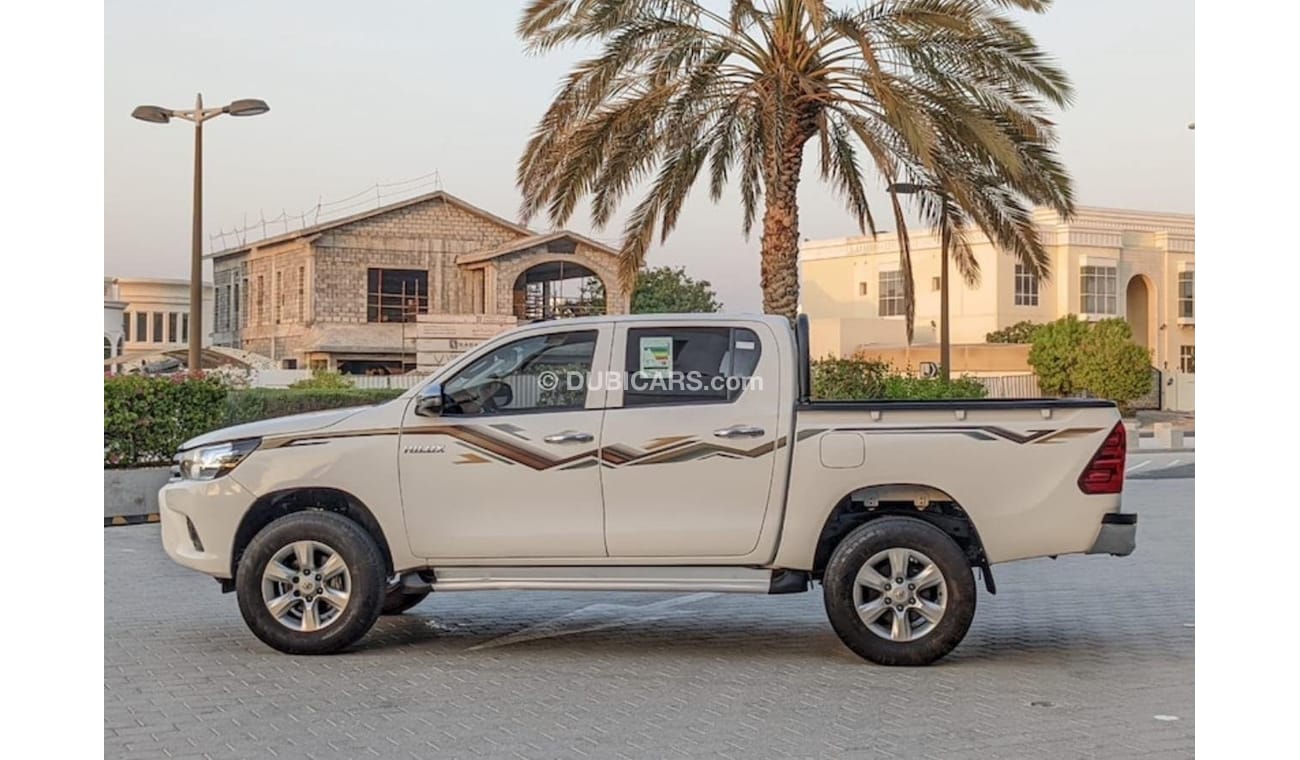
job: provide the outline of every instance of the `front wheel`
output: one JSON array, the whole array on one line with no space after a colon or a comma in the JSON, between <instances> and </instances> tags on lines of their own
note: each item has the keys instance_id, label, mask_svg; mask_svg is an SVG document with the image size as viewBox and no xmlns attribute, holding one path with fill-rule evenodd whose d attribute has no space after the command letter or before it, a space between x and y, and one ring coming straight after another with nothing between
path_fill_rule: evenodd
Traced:
<instances>
[{"instance_id":1,"label":"front wheel","mask_svg":"<svg viewBox=\"0 0 1300 760\"><path fill-rule=\"evenodd\" d=\"M237 571L236 588L240 611L252 632L263 642L280 651L292 654L325 654L341 650L363 637L378 619L385 596L386 581L382 554L369 534L356 523L337 514L320 511L297 512L275 520L254 537L241 558Z\"/></svg>"},{"instance_id":2,"label":"front wheel","mask_svg":"<svg viewBox=\"0 0 1300 760\"><path fill-rule=\"evenodd\" d=\"M830 623L843 642L858 655L877 664L911 666L930 664L946 655L962 641L973 619L976 602L975 582L968 560L960 547L941 530L923 521L906 517L883 517L863 525L843 539L832 554L823 576L824 598Z\"/></svg>"}]
</instances>

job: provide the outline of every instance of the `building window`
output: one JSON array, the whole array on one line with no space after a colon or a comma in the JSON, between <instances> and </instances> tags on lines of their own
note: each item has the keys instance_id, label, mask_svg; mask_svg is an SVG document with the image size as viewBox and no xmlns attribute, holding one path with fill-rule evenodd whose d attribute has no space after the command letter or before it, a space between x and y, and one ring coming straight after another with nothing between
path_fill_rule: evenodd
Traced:
<instances>
[{"instance_id":1,"label":"building window","mask_svg":"<svg viewBox=\"0 0 1300 760\"><path fill-rule=\"evenodd\" d=\"M188 313L181 313L181 342L188 342Z\"/></svg>"},{"instance_id":2,"label":"building window","mask_svg":"<svg viewBox=\"0 0 1300 760\"><path fill-rule=\"evenodd\" d=\"M120 336L117 341L116 348L116 355L120 356L124 354L125 344L125 338Z\"/></svg>"},{"instance_id":3,"label":"building window","mask_svg":"<svg viewBox=\"0 0 1300 760\"><path fill-rule=\"evenodd\" d=\"M939 291L941 288L941 277L931 277L931 291Z\"/></svg>"},{"instance_id":4,"label":"building window","mask_svg":"<svg viewBox=\"0 0 1300 760\"><path fill-rule=\"evenodd\" d=\"M305 308L305 267L301 266L298 269L297 316L299 323L304 322Z\"/></svg>"},{"instance_id":5,"label":"building window","mask_svg":"<svg viewBox=\"0 0 1300 760\"><path fill-rule=\"evenodd\" d=\"M397 322L414 321L416 314L428 313L428 274L426 270L394 270L373 268L368 270L367 322Z\"/></svg>"},{"instance_id":6,"label":"building window","mask_svg":"<svg viewBox=\"0 0 1300 760\"><path fill-rule=\"evenodd\" d=\"M261 324L264 317L264 278L261 274L257 276L256 301L256 312L254 318L255 324Z\"/></svg>"},{"instance_id":7,"label":"building window","mask_svg":"<svg viewBox=\"0 0 1300 760\"><path fill-rule=\"evenodd\" d=\"M1194 319L1194 272L1190 271L1178 272L1178 304L1179 308L1178 315L1180 319Z\"/></svg>"},{"instance_id":8,"label":"building window","mask_svg":"<svg viewBox=\"0 0 1300 760\"><path fill-rule=\"evenodd\" d=\"M282 285L282 271L275 271L275 301L274 310L275 324L280 324L282 316L284 297Z\"/></svg>"},{"instance_id":9,"label":"building window","mask_svg":"<svg viewBox=\"0 0 1300 760\"><path fill-rule=\"evenodd\" d=\"M135 335L134 340L138 342L146 342L148 339L148 314L145 312L139 312L135 314Z\"/></svg>"},{"instance_id":10,"label":"building window","mask_svg":"<svg viewBox=\"0 0 1300 760\"><path fill-rule=\"evenodd\" d=\"M903 278L901 271L879 272L878 316L900 316L905 314Z\"/></svg>"},{"instance_id":11,"label":"building window","mask_svg":"<svg viewBox=\"0 0 1300 760\"><path fill-rule=\"evenodd\" d=\"M240 317L240 284L237 282L232 285L233 293L231 300L231 307L233 311L233 316L230 322L232 329L237 329L241 326Z\"/></svg>"},{"instance_id":12,"label":"building window","mask_svg":"<svg viewBox=\"0 0 1300 760\"><path fill-rule=\"evenodd\" d=\"M104 359L108 359L112 358L113 354L113 346L112 342L110 338L106 336L104 339Z\"/></svg>"},{"instance_id":13,"label":"building window","mask_svg":"<svg viewBox=\"0 0 1300 760\"><path fill-rule=\"evenodd\" d=\"M127 312L123 312L123 323L122 327L123 337L126 339L130 339L131 331L131 313Z\"/></svg>"},{"instance_id":14,"label":"building window","mask_svg":"<svg viewBox=\"0 0 1300 760\"><path fill-rule=\"evenodd\" d=\"M1039 306L1038 279L1028 268L1021 264L1016 264L1014 276L1014 304L1018 306Z\"/></svg>"},{"instance_id":15,"label":"building window","mask_svg":"<svg viewBox=\"0 0 1300 760\"><path fill-rule=\"evenodd\" d=\"M859 282L859 296L868 296L868 283L864 282Z\"/></svg>"},{"instance_id":16,"label":"building window","mask_svg":"<svg viewBox=\"0 0 1300 760\"><path fill-rule=\"evenodd\" d=\"M168 342L177 343L177 338L178 314L174 312L168 312Z\"/></svg>"},{"instance_id":17,"label":"building window","mask_svg":"<svg viewBox=\"0 0 1300 760\"><path fill-rule=\"evenodd\" d=\"M1195 374L1195 366L1194 345L1184 345L1180 347L1180 371L1184 373Z\"/></svg>"},{"instance_id":18,"label":"building window","mask_svg":"<svg viewBox=\"0 0 1300 760\"><path fill-rule=\"evenodd\" d=\"M1117 269L1113 267L1087 265L1081 268L1081 313L1086 314L1109 315L1117 314Z\"/></svg>"},{"instance_id":19,"label":"building window","mask_svg":"<svg viewBox=\"0 0 1300 760\"><path fill-rule=\"evenodd\" d=\"M154 312L152 315L152 343L163 343L163 312Z\"/></svg>"}]
</instances>

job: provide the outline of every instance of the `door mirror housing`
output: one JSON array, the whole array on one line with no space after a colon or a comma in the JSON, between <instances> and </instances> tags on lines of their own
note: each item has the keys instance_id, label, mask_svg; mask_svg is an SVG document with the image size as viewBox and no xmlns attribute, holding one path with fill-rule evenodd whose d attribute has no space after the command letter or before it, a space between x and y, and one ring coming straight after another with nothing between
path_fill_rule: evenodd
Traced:
<instances>
[{"instance_id":1,"label":"door mirror housing","mask_svg":"<svg viewBox=\"0 0 1300 760\"><path fill-rule=\"evenodd\" d=\"M416 415L427 417L436 417L441 415L444 398L441 383L432 383L424 388L417 397L414 410Z\"/></svg>"}]
</instances>

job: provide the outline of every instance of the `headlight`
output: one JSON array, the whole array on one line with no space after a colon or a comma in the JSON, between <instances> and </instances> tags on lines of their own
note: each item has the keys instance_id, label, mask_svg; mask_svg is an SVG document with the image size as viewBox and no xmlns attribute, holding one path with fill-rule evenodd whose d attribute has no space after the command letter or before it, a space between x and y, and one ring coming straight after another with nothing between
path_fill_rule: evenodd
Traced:
<instances>
[{"instance_id":1,"label":"headlight","mask_svg":"<svg viewBox=\"0 0 1300 760\"><path fill-rule=\"evenodd\" d=\"M226 474L235 468L243 459L260 445L261 439L253 438L195 448L178 453L176 458L178 463L180 477L184 479L197 480L211 480Z\"/></svg>"}]
</instances>

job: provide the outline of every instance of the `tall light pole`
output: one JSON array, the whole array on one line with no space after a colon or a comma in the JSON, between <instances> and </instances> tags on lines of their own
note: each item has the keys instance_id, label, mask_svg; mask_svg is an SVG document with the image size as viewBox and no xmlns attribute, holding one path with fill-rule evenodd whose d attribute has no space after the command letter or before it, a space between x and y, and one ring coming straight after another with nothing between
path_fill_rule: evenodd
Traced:
<instances>
[{"instance_id":1,"label":"tall light pole","mask_svg":"<svg viewBox=\"0 0 1300 760\"><path fill-rule=\"evenodd\" d=\"M201 351L203 330L202 303L202 123L223 114L235 116L254 116L269 112L269 107L264 101L256 99L240 99L218 108L204 109L201 94L197 94L193 110L177 110L148 105L137 106L132 113L133 117L147 122L165 124L173 117L193 122L195 126L193 194L193 214L189 328L187 369L192 372L201 369Z\"/></svg>"},{"instance_id":2,"label":"tall light pole","mask_svg":"<svg viewBox=\"0 0 1300 760\"><path fill-rule=\"evenodd\" d=\"M947 224L949 205L947 194L943 192L941 188L910 183L895 183L888 186L889 191L899 194L915 194L926 192L933 194L940 200L940 211L941 265L940 282L941 304L939 329L940 349L940 376L945 383L950 380L949 296L949 271L948 254L950 233Z\"/></svg>"}]
</instances>

